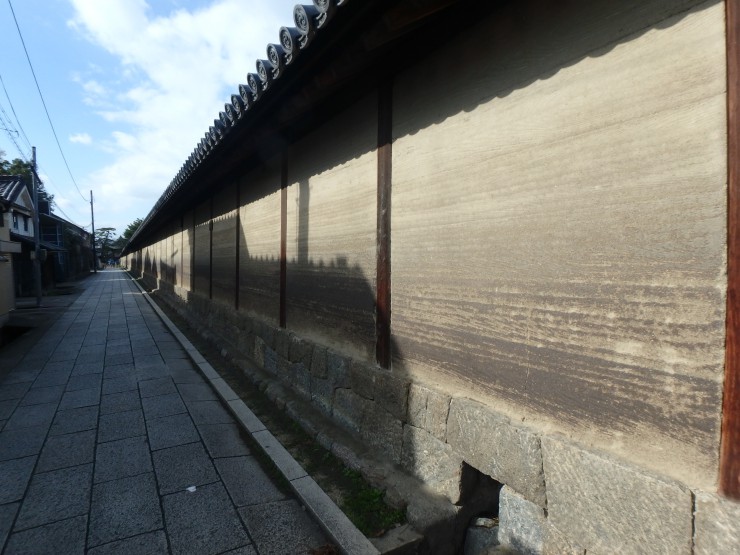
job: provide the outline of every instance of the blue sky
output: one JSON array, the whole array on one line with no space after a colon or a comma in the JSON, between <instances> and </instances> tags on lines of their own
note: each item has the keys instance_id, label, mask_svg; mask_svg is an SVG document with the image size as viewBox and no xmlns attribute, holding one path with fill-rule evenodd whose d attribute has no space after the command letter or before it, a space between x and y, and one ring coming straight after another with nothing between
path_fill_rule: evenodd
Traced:
<instances>
[{"instance_id":1,"label":"blue sky","mask_svg":"<svg viewBox=\"0 0 740 555\"><path fill-rule=\"evenodd\" d=\"M57 214L90 229L89 191L95 196L95 227L115 227L120 234L132 220L146 215L241 82L245 82L247 72L254 72L256 59L266 57L266 44L277 41L281 25L292 25L293 0L12 0L0 0L0 75L7 91L0 89L0 148L8 159L31 156L27 141L36 147L40 174L58 206ZM60 143L77 187L67 171L42 105L11 13L11 2Z\"/></svg>"}]
</instances>

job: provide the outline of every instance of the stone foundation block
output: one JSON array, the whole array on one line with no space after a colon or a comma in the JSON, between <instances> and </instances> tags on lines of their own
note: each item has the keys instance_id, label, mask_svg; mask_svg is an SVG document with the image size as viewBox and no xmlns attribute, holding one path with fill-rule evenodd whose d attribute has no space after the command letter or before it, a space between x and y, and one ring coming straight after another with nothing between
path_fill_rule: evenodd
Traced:
<instances>
[{"instance_id":1,"label":"stone foundation block","mask_svg":"<svg viewBox=\"0 0 740 555\"><path fill-rule=\"evenodd\" d=\"M500 553L498 537L498 526L491 527L471 525L467 530L465 540L463 555L488 555Z\"/></svg>"},{"instance_id":2,"label":"stone foundation block","mask_svg":"<svg viewBox=\"0 0 740 555\"><path fill-rule=\"evenodd\" d=\"M274 349L275 347L275 334L276 330L271 326L259 321L255 321L255 334L262 338L267 347Z\"/></svg>"},{"instance_id":3,"label":"stone foundation block","mask_svg":"<svg viewBox=\"0 0 740 555\"><path fill-rule=\"evenodd\" d=\"M278 357L275 351L265 345L263 358L264 360L263 369L276 377L278 374Z\"/></svg>"},{"instance_id":4,"label":"stone foundation block","mask_svg":"<svg viewBox=\"0 0 740 555\"><path fill-rule=\"evenodd\" d=\"M312 395L311 390L311 375L303 363L290 363L289 367L289 371L293 388L298 394L302 398L306 400L310 400Z\"/></svg>"},{"instance_id":5,"label":"stone foundation block","mask_svg":"<svg viewBox=\"0 0 740 555\"><path fill-rule=\"evenodd\" d=\"M365 414L373 409L373 403L359 396L349 389L340 388L335 390L332 414L335 421L345 428L356 433L360 433L361 428Z\"/></svg>"},{"instance_id":6,"label":"stone foundation block","mask_svg":"<svg viewBox=\"0 0 740 555\"><path fill-rule=\"evenodd\" d=\"M312 375L318 378L327 378L328 375L327 370L327 349L316 345L313 350L310 368L310 371Z\"/></svg>"},{"instance_id":7,"label":"stone foundation block","mask_svg":"<svg viewBox=\"0 0 740 555\"><path fill-rule=\"evenodd\" d=\"M289 358L291 345L293 334L286 330L282 329L278 329L275 333L275 349L278 355L287 359Z\"/></svg>"},{"instance_id":8,"label":"stone foundation block","mask_svg":"<svg viewBox=\"0 0 740 555\"><path fill-rule=\"evenodd\" d=\"M512 425L509 419L501 415L496 414L484 405L468 399L451 399L446 434L447 442L472 466L502 483L509 485L530 501L544 508L546 502L541 450L539 438L530 430Z\"/></svg>"},{"instance_id":9,"label":"stone foundation block","mask_svg":"<svg viewBox=\"0 0 740 555\"><path fill-rule=\"evenodd\" d=\"M312 360L313 346L311 342L302 339L296 336L292 336L290 344L289 359L295 363L301 363L306 369L310 369Z\"/></svg>"},{"instance_id":10,"label":"stone foundation block","mask_svg":"<svg viewBox=\"0 0 740 555\"><path fill-rule=\"evenodd\" d=\"M388 372L376 369L374 383L374 398L381 407L400 420L405 420L407 416L408 400L408 394L410 383L407 379L402 379Z\"/></svg>"},{"instance_id":11,"label":"stone foundation block","mask_svg":"<svg viewBox=\"0 0 740 555\"><path fill-rule=\"evenodd\" d=\"M695 541L694 554L699 555L706 555L724 553L740 553L740 502L720 497L714 494L698 492L695 498Z\"/></svg>"},{"instance_id":12,"label":"stone foundation block","mask_svg":"<svg viewBox=\"0 0 740 555\"><path fill-rule=\"evenodd\" d=\"M292 386L293 377L291 373L291 364L289 360L277 354L277 377L283 384L288 386Z\"/></svg>"},{"instance_id":13,"label":"stone foundation block","mask_svg":"<svg viewBox=\"0 0 740 555\"><path fill-rule=\"evenodd\" d=\"M239 333L237 344L237 348L240 354L245 356L256 360L255 351L255 336L247 332L243 331Z\"/></svg>"},{"instance_id":14,"label":"stone foundation block","mask_svg":"<svg viewBox=\"0 0 740 555\"><path fill-rule=\"evenodd\" d=\"M312 404L322 410L327 415L331 415L332 411L334 391L334 387L328 380L313 376L311 376L311 400Z\"/></svg>"},{"instance_id":15,"label":"stone foundation block","mask_svg":"<svg viewBox=\"0 0 740 555\"><path fill-rule=\"evenodd\" d=\"M510 547L523 555L541 555L543 548L543 540L547 523L543 509L537 505L527 500L509 487L505 485L501 490L499 496L499 523L498 540L502 545Z\"/></svg>"},{"instance_id":16,"label":"stone foundation block","mask_svg":"<svg viewBox=\"0 0 740 555\"><path fill-rule=\"evenodd\" d=\"M405 469L428 485L431 489L448 497L452 503L460 502L460 488L463 460L453 452L451 446L437 439L427 431L413 426L404 425L403 446L401 464Z\"/></svg>"},{"instance_id":17,"label":"stone foundation block","mask_svg":"<svg viewBox=\"0 0 740 555\"><path fill-rule=\"evenodd\" d=\"M543 458L548 498L548 517L552 524L573 541L585 548L587 553L641 553L690 554L692 542L692 493L679 483L649 474L636 467L608 455L589 451L562 438L548 437L542 439Z\"/></svg>"},{"instance_id":18,"label":"stone foundation block","mask_svg":"<svg viewBox=\"0 0 740 555\"><path fill-rule=\"evenodd\" d=\"M428 388L415 384L411 384L409 389L408 398L408 410L407 417L409 423L418 428L425 429L441 441L446 441L446 432L447 418L449 413L450 397L439 393Z\"/></svg>"},{"instance_id":19,"label":"stone foundation block","mask_svg":"<svg viewBox=\"0 0 740 555\"><path fill-rule=\"evenodd\" d=\"M259 336L255 336L254 341L254 357L255 362L259 368L265 369L265 354L266 346L264 340Z\"/></svg>"},{"instance_id":20,"label":"stone foundation block","mask_svg":"<svg viewBox=\"0 0 740 555\"><path fill-rule=\"evenodd\" d=\"M331 351L327 351L327 374L329 379L334 385L334 387L346 389L351 388L350 377L349 373L350 361L348 358Z\"/></svg>"},{"instance_id":21,"label":"stone foundation block","mask_svg":"<svg viewBox=\"0 0 740 555\"><path fill-rule=\"evenodd\" d=\"M352 390L359 395L370 400L374 400L375 390L375 381L378 371L375 367L368 364L353 360L350 365L350 385Z\"/></svg>"},{"instance_id":22,"label":"stone foundation block","mask_svg":"<svg viewBox=\"0 0 740 555\"><path fill-rule=\"evenodd\" d=\"M542 555L586 555L585 549L573 543L561 532L548 522L544 531Z\"/></svg>"},{"instance_id":23,"label":"stone foundation block","mask_svg":"<svg viewBox=\"0 0 740 555\"><path fill-rule=\"evenodd\" d=\"M364 441L374 448L381 450L383 457L387 457L394 463L399 464L401 460L401 456L403 440L403 425L401 421L395 418L390 414L379 408L371 402L363 399L365 406L365 413L361 425L361 436Z\"/></svg>"}]
</instances>

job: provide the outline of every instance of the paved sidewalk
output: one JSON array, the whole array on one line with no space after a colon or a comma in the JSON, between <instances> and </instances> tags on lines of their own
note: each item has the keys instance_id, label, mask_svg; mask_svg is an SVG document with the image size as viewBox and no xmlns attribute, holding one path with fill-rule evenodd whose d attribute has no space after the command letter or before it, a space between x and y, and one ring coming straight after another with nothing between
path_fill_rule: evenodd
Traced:
<instances>
[{"instance_id":1,"label":"paved sidewalk","mask_svg":"<svg viewBox=\"0 0 740 555\"><path fill-rule=\"evenodd\" d=\"M239 427L198 372L183 350L124 272L110 269L82 282L83 292L20 358L0 355L0 550L4 553L198 553L281 554L306 553L330 542L296 501L264 473L241 436Z\"/></svg>"}]
</instances>

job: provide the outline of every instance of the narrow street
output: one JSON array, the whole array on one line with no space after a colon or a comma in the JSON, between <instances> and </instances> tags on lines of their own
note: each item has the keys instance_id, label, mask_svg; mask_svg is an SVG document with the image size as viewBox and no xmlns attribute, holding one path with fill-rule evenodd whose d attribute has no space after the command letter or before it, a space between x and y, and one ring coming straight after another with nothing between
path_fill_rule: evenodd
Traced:
<instances>
[{"instance_id":1,"label":"narrow street","mask_svg":"<svg viewBox=\"0 0 740 555\"><path fill-rule=\"evenodd\" d=\"M0 552L5 553L238 553L242 554L305 553L330 543L292 495L264 472L245 441L238 425L126 273L109 269L80 282L81 294L65 308L54 322L30 341L24 337L0 349Z\"/></svg>"}]
</instances>

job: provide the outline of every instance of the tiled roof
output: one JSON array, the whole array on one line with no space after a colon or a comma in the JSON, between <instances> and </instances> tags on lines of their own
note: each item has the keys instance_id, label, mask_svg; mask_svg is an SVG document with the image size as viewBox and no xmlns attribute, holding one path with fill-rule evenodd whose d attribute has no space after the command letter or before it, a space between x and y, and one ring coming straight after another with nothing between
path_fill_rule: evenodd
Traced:
<instances>
[{"instance_id":1,"label":"tiled roof","mask_svg":"<svg viewBox=\"0 0 740 555\"><path fill-rule=\"evenodd\" d=\"M13 204L23 189L26 185L21 175L0 175L0 202L7 204Z\"/></svg>"},{"instance_id":2,"label":"tiled roof","mask_svg":"<svg viewBox=\"0 0 740 555\"><path fill-rule=\"evenodd\" d=\"M267 59L256 61L256 73L247 73L247 84L239 84L238 94L233 94L230 100L200 141L132 237L129 244L140 234L159 211L218 146L226 135L244 119L248 113L263 97L285 73L287 69L312 42L315 36L330 22L337 10L348 4L351 0L313 0L313 5L295 5L292 16L297 27L282 27L279 32L279 43L267 45Z\"/></svg>"}]
</instances>

